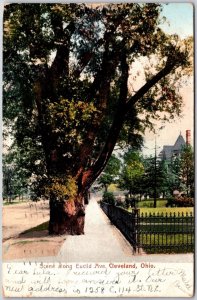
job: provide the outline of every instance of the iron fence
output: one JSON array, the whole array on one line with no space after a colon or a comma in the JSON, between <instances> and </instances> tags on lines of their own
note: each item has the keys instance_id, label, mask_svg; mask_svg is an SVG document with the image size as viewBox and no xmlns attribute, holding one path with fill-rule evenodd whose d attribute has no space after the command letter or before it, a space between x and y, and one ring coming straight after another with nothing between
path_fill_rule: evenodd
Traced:
<instances>
[{"instance_id":1,"label":"iron fence","mask_svg":"<svg viewBox=\"0 0 197 300\"><path fill-rule=\"evenodd\" d=\"M150 213L140 214L140 209L133 209L131 213L121 208L101 202L101 207L114 225L120 230L130 243L133 246L134 252L139 252L142 250L148 253L181 253L194 252L194 243L195 245L194 237L195 228L194 217L192 213L175 213L163 214L165 213L158 214Z\"/></svg>"}]
</instances>

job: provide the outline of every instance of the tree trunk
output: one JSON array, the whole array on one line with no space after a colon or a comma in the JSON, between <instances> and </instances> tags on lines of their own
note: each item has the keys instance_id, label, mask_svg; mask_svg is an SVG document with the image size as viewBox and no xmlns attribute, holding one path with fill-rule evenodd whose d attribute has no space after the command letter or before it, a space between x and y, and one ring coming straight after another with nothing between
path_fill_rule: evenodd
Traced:
<instances>
[{"instance_id":1,"label":"tree trunk","mask_svg":"<svg viewBox=\"0 0 197 300\"><path fill-rule=\"evenodd\" d=\"M88 191L86 191L84 195L84 202L86 206L89 202L90 196L90 192Z\"/></svg>"},{"instance_id":2,"label":"tree trunk","mask_svg":"<svg viewBox=\"0 0 197 300\"><path fill-rule=\"evenodd\" d=\"M85 209L84 202L82 197L78 197L80 198L74 200L56 201L53 199L50 200L50 214L49 229L49 233L50 235L55 234L64 234L79 235L84 234L85 213Z\"/></svg>"}]
</instances>

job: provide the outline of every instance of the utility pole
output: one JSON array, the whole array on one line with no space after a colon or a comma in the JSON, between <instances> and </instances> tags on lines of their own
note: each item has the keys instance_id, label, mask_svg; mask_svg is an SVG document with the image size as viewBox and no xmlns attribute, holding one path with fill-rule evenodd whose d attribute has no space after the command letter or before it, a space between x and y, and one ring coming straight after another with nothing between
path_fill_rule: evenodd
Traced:
<instances>
[{"instance_id":1,"label":"utility pole","mask_svg":"<svg viewBox=\"0 0 197 300\"><path fill-rule=\"evenodd\" d=\"M156 208L157 204L157 159L156 144L156 135L155 138L155 150L154 165L154 208Z\"/></svg>"}]
</instances>

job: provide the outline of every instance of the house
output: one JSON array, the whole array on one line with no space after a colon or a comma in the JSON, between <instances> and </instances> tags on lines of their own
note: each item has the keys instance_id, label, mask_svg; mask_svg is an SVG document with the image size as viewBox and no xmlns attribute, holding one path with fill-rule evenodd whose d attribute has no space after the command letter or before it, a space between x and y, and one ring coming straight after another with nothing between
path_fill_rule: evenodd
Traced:
<instances>
[{"instance_id":1,"label":"house","mask_svg":"<svg viewBox=\"0 0 197 300\"><path fill-rule=\"evenodd\" d=\"M164 145L162 150L159 155L160 159L167 160L165 161L170 161L175 157L179 156L183 147L187 144L190 144L190 130L186 130L186 142L184 139L181 133L180 134L177 139L174 145Z\"/></svg>"}]
</instances>

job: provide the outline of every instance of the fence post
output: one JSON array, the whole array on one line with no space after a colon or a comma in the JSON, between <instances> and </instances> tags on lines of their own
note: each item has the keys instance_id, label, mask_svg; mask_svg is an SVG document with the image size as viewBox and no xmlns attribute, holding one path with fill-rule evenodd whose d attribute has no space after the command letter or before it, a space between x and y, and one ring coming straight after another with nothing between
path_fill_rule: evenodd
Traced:
<instances>
[{"instance_id":1,"label":"fence post","mask_svg":"<svg viewBox=\"0 0 197 300\"><path fill-rule=\"evenodd\" d=\"M139 223L140 209L134 208L132 210L133 217L134 215L133 221L134 219L133 226L134 226L133 231L134 249L135 254L138 250L139 253L139 234L138 236Z\"/></svg>"}]
</instances>

